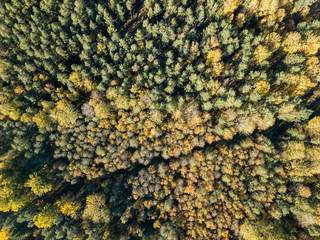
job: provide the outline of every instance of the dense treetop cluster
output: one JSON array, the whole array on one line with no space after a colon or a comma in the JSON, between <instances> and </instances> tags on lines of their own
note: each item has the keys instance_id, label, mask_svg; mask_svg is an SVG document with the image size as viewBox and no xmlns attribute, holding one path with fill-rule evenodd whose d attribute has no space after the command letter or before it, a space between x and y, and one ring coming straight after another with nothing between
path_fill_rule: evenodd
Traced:
<instances>
[{"instance_id":1,"label":"dense treetop cluster","mask_svg":"<svg viewBox=\"0 0 320 240\"><path fill-rule=\"evenodd\" d=\"M177 240L233 239L254 240L305 240L320 239L320 3L312 0L68 0L1 0L0 5L0 239L126 240L144 239Z\"/></svg>"}]
</instances>

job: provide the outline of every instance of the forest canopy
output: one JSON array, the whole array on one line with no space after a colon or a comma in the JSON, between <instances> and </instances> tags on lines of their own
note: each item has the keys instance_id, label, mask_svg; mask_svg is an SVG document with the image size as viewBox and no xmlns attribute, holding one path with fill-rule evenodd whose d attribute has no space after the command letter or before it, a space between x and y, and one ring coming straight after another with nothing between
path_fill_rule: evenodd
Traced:
<instances>
[{"instance_id":1,"label":"forest canopy","mask_svg":"<svg viewBox=\"0 0 320 240\"><path fill-rule=\"evenodd\" d=\"M248 240L305 240L320 239L320 2L313 0L49 0L1 0L0 5L0 239L9 240L37 239L96 240L130 240L140 239L179 240L231 239Z\"/></svg>"}]
</instances>

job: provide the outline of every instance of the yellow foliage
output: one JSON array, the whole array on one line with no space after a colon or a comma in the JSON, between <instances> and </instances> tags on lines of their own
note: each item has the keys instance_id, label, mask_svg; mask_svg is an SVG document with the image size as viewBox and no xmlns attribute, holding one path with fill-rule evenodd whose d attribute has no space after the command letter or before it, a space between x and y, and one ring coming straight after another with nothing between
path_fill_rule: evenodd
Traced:
<instances>
[{"instance_id":1,"label":"yellow foliage","mask_svg":"<svg viewBox=\"0 0 320 240\"><path fill-rule=\"evenodd\" d=\"M102 53L107 54L106 47L106 45L100 42L98 42L97 45L97 54L101 54Z\"/></svg>"},{"instance_id":2,"label":"yellow foliage","mask_svg":"<svg viewBox=\"0 0 320 240\"><path fill-rule=\"evenodd\" d=\"M242 0L225 0L222 9L223 9L222 11L222 15L226 15L230 13L232 13L239 7L242 2Z\"/></svg>"},{"instance_id":3,"label":"yellow foliage","mask_svg":"<svg viewBox=\"0 0 320 240\"><path fill-rule=\"evenodd\" d=\"M76 88L87 92L91 92L95 87L95 86L94 82L88 79L86 79L82 76L81 72L77 72L72 72L69 76L69 80L73 83Z\"/></svg>"},{"instance_id":4,"label":"yellow foliage","mask_svg":"<svg viewBox=\"0 0 320 240\"><path fill-rule=\"evenodd\" d=\"M244 13L239 13L236 18L237 25L238 27L242 27L246 20L246 17Z\"/></svg>"},{"instance_id":5,"label":"yellow foliage","mask_svg":"<svg viewBox=\"0 0 320 240\"><path fill-rule=\"evenodd\" d=\"M320 117L318 116L317 116L313 118L309 121L307 126L306 129L308 132L310 136L314 136L319 137L320 135Z\"/></svg>"},{"instance_id":6,"label":"yellow foliage","mask_svg":"<svg viewBox=\"0 0 320 240\"><path fill-rule=\"evenodd\" d=\"M202 125L203 121L199 115L196 115L192 117L188 122L188 126L192 129L193 129L197 126L198 126Z\"/></svg>"},{"instance_id":7,"label":"yellow foliage","mask_svg":"<svg viewBox=\"0 0 320 240\"><path fill-rule=\"evenodd\" d=\"M62 88L57 88L55 89L55 93L56 93L59 99L64 99L66 96L66 94L63 88L61 87Z\"/></svg>"},{"instance_id":8,"label":"yellow foliage","mask_svg":"<svg viewBox=\"0 0 320 240\"><path fill-rule=\"evenodd\" d=\"M282 40L281 36L277 33L275 32L271 32L273 33L268 34L265 39L265 43L271 51L276 51L281 45L281 40Z\"/></svg>"},{"instance_id":9,"label":"yellow foliage","mask_svg":"<svg viewBox=\"0 0 320 240\"><path fill-rule=\"evenodd\" d=\"M10 229L4 228L2 228L0 232L0 240L9 240L10 238Z\"/></svg>"},{"instance_id":10,"label":"yellow foliage","mask_svg":"<svg viewBox=\"0 0 320 240\"><path fill-rule=\"evenodd\" d=\"M313 34L309 34L307 38L304 43L303 48L306 51L307 55L314 55L319 51L320 47L320 36L316 36Z\"/></svg>"},{"instance_id":11,"label":"yellow foliage","mask_svg":"<svg viewBox=\"0 0 320 240\"><path fill-rule=\"evenodd\" d=\"M213 50L210 50L207 55L207 64L212 63L216 63L220 61L222 56L222 52L221 49L217 49Z\"/></svg>"},{"instance_id":12,"label":"yellow foliage","mask_svg":"<svg viewBox=\"0 0 320 240\"><path fill-rule=\"evenodd\" d=\"M223 62L217 62L219 63L215 63L213 64L212 73L215 78L216 77L220 76L224 68L224 66Z\"/></svg>"},{"instance_id":13,"label":"yellow foliage","mask_svg":"<svg viewBox=\"0 0 320 240\"><path fill-rule=\"evenodd\" d=\"M41 101L40 103L43 108L44 112L45 111L52 109L54 106L54 102L48 101Z\"/></svg>"},{"instance_id":14,"label":"yellow foliage","mask_svg":"<svg viewBox=\"0 0 320 240\"><path fill-rule=\"evenodd\" d=\"M265 130L274 125L276 119L274 118L272 114L271 114L268 116L262 117L264 118L258 117L256 120L257 128L260 130Z\"/></svg>"},{"instance_id":15,"label":"yellow foliage","mask_svg":"<svg viewBox=\"0 0 320 240\"><path fill-rule=\"evenodd\" d=\"M206 160L204 155L202 151L198 150L200 151L195 151L193 155L193 156L195 159L196 160L202 162L200 161L205 161Z\"/></svg>"},{"instance_id":16,"label":"yellow foliage","mask_svg":"<svg viewBox=\"0 0 320 240\"><path fill-rule=\"evenodd\" d=\"M30 175L29 174L29 179L25 184L26 187L30 187L32 192L37 195L40 196L41 196L46 193L51 191L52 190L52 186L49 182L45 177L38 173L34 173Z\"/></svg>"},{"instance_id":17,"label":"yellow foliage","mask_svg":"<svg viewBox=\"0 0 320 240\"><path fill-rule=\"evenodd\" d=\"M4 168L8 168L12 167L13 163L12 159L14 159L20 155L20 153L16 152L13 150L9 150L9 151L4 154L5 155L0 156L0 169Z\"/></svg>"},{"instance_id":18,"label":"yellow foliage","mask_svg":"<svg viewBox=\"0 0 320 240\"><path fill-rule=\"evenodd\" d=\"M82 86L82 81L83 81L81 72L72 72L69 76L69 80L74 84L76 88L81 88Z\"/></svg>"},{"instance_id":19,"label":"yellow foliage","mask_svg":"<svg viewBox=\"0 0 320 240\"><path fill-rule=\"evenodd\" d=\"M303 75L295 82L295 84L292 88L292 92L290 93L294 96L300 96L304 95L306 91L313 87L317 86L317 83L313 83L307 76ZM294 77L293 79L295 79Z\"/></svg>"},{"instance_id":20,"label":"yellow foliage","mask_svg":"<svg viewBox=\"0 0 320 240\"><path fill-rule=\"evenodd\" d=\"M161 224L159 220L156 220L153 224L153 228L160 228L161 226Z\"/></svg>"},{"instance_id":21,"label":"yellow foliage","mask_svg":"<svg viewBox=\"0 0 320 240\"><path fill-rule=\"evenodd\" d=\"M6 71L8 69L6 65L4 64L2 60L0 60L0 73Z\"/></svg>"},{"instance_id":22,"label":"yellow foliage","mask_svg":"<svg viewBox=\"0 0 320 240\"><path fill-rule=\"evenodd\" d=\"M0 157L0 161L6 161L11 160L15 158L20 155L19 153L14 151L15 150L11 150L7 152L3 155L1 156Z\"/></svg>"},{"instance_id":23,"label":"yellow foliage","mask_svg":"<svg viewBox=\"0 0 320 240\"><path fill-rule=\"evenodd\" d=\"M83 90L87 92L90 92L94 90L96 86L96 84L92 81L88 79L84 79L83 82Z\"/></svg>"},{"instance_id":24,"label":"yellow foliage","mask_svg":"<svg viewBox=\"0 0 320 240\"><path fill-rule=\"evenodd\" d=\"M188 184L184 189L184 193L188 194L189 195L193 195L195 192L196 188L194 184Z\"/></svg>"},{"instance_id":25,"label":"yellow foliage","mask_svg":"<svg viewBox=\"0 0 320 240\"><path fill-rule=\"evenodd\" d=\"M258 63L260 63L268 58L270 54L269 55L269 51L267 47L260 45L258 45L253 54L253 60L257 62Z\"/></svg>"},{"instance_id":26,"label":"yellow foliage","mask_svg":"<svg viewBox=\"0 0 320 240\"><path fill-rule=\"evenodd\" d=\"M106 119L110 117L110 114L111 110L110 105L103 101L99 101L99 102L91 100L90 99L90 104L94 109L95 114L98 118L102 119Z\"/></svg>"},{"instance_id":27,"label":"yellow foliage","mask_svg":"<svg viewBox=\"0 0 320 240\"><path fill-rule=\"evenodd\" d=\"M49 204L47 204L38 214L33 217L34 224L39 228L50 228L54 225L54 221L57 216L58 216L58 212L57 208L53 205Z\"/></svg>"},{"instance_id":28,"label":"yellow foliage","mask_svg":"<svg viewBox=\"0 0 320 240\"><path fill-rule=\"evenodd\" d=\"M164 116L162 112L161 114L161 111L157 110L153 110L153 112L152 110L150 114L150 118L154 123L159 124L161 124L163 121Z\"/></svg>"},{"instance_id":29,"label":"yellow foliage","mask_svg":"<svg viewBox=\"0 0 320 240\"><path fill-rule=\"evenodd\" d=\"M283 152L283 157L287 160L289 161L297 159L301 159L305 158L305 152L306 148L305 147L304 142L300 141L293 141L289 142L287 147L284 153Z\"/></svg>"},{"instance_id":30,"label":"yellow foliage","mask_svg":"<svg viewBox=\"0 0 320 240\"><path fill-rule=\"evenodd\" d=\"M99 128L110 129L112 125L111 125L109 120L104 119L100 121L98 126Z\"/></svg>"},{"instance_id":31,"label":"yellow foliage","mask_svg":"<svg viewBox=\"0 0 320 240\"><path fill-rule=\"evenodd\" d=\"M74 102L78 100L80 95L79 92L80 91L74 91L71 93L67 93L66 96L71 102Z\"/></svg>"},{"instance_id":32,"label":"yellow foliage","mask_svg":"<svg viewBox=\"0 0 320 240\"><path fill-rule=\"evenodd\" d=\"M27 113L23 113L21 117L20 116L20 121L25 122L23 123L30 122L31 122L33 117L32 116L31 114Z\"/></svg>"},{"instance_id":33,"label":"yellow foliage","mask_svg":"<svg viewBox=\"0 0 320 240\"><path fill-rule=\"evenodd\" d=\"M56 108L54 109L50 112L50 116L62 126L66 127L70 127L74 125L79 117L80 117L74 106L69 102L66 100L65 99L58 101L56 104Z\"/></svg>"},{"instance_id":34,"label":"yellow foliage","mask_svg":"<svg viewBox=\"0 0 320 240\"><path fill-rule=\"evenodd\" d=\"M100 222L102 220L106 221L105 222L109 220L109 212L106 210L108 210L106 207L106 199L104 195L100 194L93 194L86 197L86 205L83 214L83 218L86 218L91 220L96 223Z\"/></svg>"},{"instance_id":35,"label":"yellow foliage","mask_svg":"<svg viewBox=\"0 0 320 240\"><path fill-rule=\"evenodd\" d=\"M118 94L118 93L115 87L109 87L106 92L106 95L107 99L112 100L117 98Z\"/></svg>"},{"instance_id":36,"label":"yellow foliage","mask_svg":"<svg viewBox=\"0 0 320 240\"><path fill-rule=\"evenodd\" d=\"M6 178L0 175L0 211L5 212L13 211L16 212L27 205L32 199L32 197L28 191L28 190L23 187L23 185L19 184L14 181L15 177L13 176Z\"/></svg>"},{"instance_id":37,"label":"yellow foliage","mask_svg":"<svg viewBox=\"0 0 320 240\"><path fill-rule=\"evenodd\" d=\"M254 90L255 93L260 93L258 94L265 95L270 89L270 83L262 80L260 80L257 84L256 88Z\"/></svg>"},{"instance_id":38,"label":"yellow foliage","mask_svg":"<svg viewBox=\"0 0 320 240\"><path fill-rule=\"evenodd\" d=\"M281 8L280 10L279 8L276 14L277 20L278 22L282 22L285 16L286 16L286 12L285 9Z\"/></svg>"},{"instance_id":39,"label":"yellow foliage","mask_svg":"<svg viewBox=\"0 0 320 240\"><path fill-rule=\"evenodd\" d=\"M247 220L241 225L239 235L245 240L282 240L291 239L287 237L289 237L283 229L278 225L274 224L271 222L266 220L262 220L257 222L250 222Z\"/></svg>"},{"instance_id":40,"label":"yellow foliage","mask_svg":"<svg viewBox=\"0 0 320 240\"><path fill-rule=\"evenodd\" d=\"M261 0L259 6L259 10L258 10L260 15L264 15L271 14L275 12L276 12L279 7L279 0Z\"/></svg>"},{"instance_id":41,"label":"yellow foliage","mask_svg":"<svg viewBox=\"0 0 320 240\"><path fill-rule=\"evenodd\" d=\"M19 195L16 195L13 199L13 196L11 196L5 199L0 198L0 211L5 212L14 211L12 212L17 212L24 207L29 203L29 196L25 195L22 194L24 193L19 193Z\"/></svg>"},{"instance_id":42,"label":"yellow foliage","mask_svg":"<svg viewBox=\"0 0 320 240\"><path fill-rule=\"evenodd\" d=\"M309 15L310 17L310 8L308 7L304 7L300 12L299 14L305 22L309 22L307 21L308 17Z\"/></svg>"},{"instance_id":43,"label":"yellow foliage","mask_svg":"<svg viewBox=\"0 0 320 240\"><path fill-rule=\"evenodd\" d=\"M304 50L304 47L301 42L301 36L299 32L290 32L287 36L282 43L282 46L285 52L286 51L288 53L294 53L299 52Z\"/></svg>"},{"instance_id":44,"label":"yellow foliage","mask_svg":"<svg viewBox=\"0 0 320 240\"><path fill-rule=\"evenodd\" d=\"M39 128L43 128L47 126L48 126L49 122L50 124L50 119L48 115L43 111L41 111L39 112L32 117L32 121L36 123Z\"/></svg>"},{"instance_id":45,"label":"yellow foliage","mask_svg":"<svg viewBox=\"0 0 320 240\"><path fill-rule=\"evenodd\" d=\"M140 88L136 83L132 85L130 91L135 94L139 92Z\"/></svg>"},{"instance_id":46,"label":"yellow foliage","mask_svg":"<svg viewBox=\"0 0 320 240\"><path fill-rule=\"evenodd\" d=\"M50 78L48 76L43 74L39 74L39 79L44 80L42 81L46 81Z\"/></svg>"},{"instance_id":47,"label":"yellow foliage","mask_svg":"<svg viewBox=\"0 0 320 240\"><path fill-rule=\"evenodd\" d=\"M176 108L173 110L172 117L172 119L176 120L174 121L182 120L183 119L182 115L182 111L180 109Z\"/></svg>"},{"instance_id":48,"label":"yellow foliage","mask_svg":"<svg viewBox=\"0 0 320 240\"><path fill-rule=\"evenodd\" d=\"M79 208L81 204L79 202L73 201L69 199L68 200L68 196L62 196L60 200L56 202L56 204L59 208L62 214L69 216L73 213Z\"/></svg>"},{"instance_id":49,"label":"yellow foliage","mask_svg":"<svg viewBox=\"0 0 320 240\"><path fill-rule=\"evenodd\" d=\"M21 110L12 102L10 102L6 103L0 104L0 113L7 116L13 120L18 120L21 114Z\"/></svg>"},{"instance_id":50,"label":"yellow foliage","mask_svg":"<svg viewBox=\"0 0 320 240\"><path fill-rule=\"evenodd\" d=\"M283 7L288 6L292 6L292 5L294 2L294 0L280 0L280 6Z\"/></svg>"},{"instance_id":51,"label":"yellow foliage","mask_svg":"<svg viewBox=\"0 0 320 240\"><path fill-rule=\"evenodd\" d=\"M309 90L314 87L317 86L317 83L311 82L310 78L309 78L305 75L300 76L295 74L288 74L284 82L288 86L283 86L283 89L287 89L288 92L293 96L300 96L304 95L307 90Z\"/></svg>"},{"instance_id":52,"label":"yellow foliage","mask_svg":"<svg viewBox=\"0 0 320 240\"><path fill-rule=\"evenodd\" d=\"M130 107L130 102L127 96L123 95L118 95L116 99L115 100L115 104L118 109L123 109L128 110Z\"/></svg>"},{"instance_id":53,"label":"yellow foliage","mask_svg":"<svg viewBox=\"0 0 320 240\"><path fill-rule=\"evenodd\" d=\"M314 146L307 148L306 155L307 153L307 158L312 161L316 161L319 165L320 161L320 146L314 145Z\"/></svg>"},{"instance_id":54,"label":"yellow foliage","mask_svg":"<svg viewBox=\"0 0 320 240\"><path fill-rule=\"evenodd\" d=\"M308 198L312 195L312 192L310 188L306 186L301 185L299 186L298 186L296 190L298 195L303 197Z\"/></svg>"},{"instance_id":55,"label":"yellow foliage","mask_svg":"<svg viewBox=\"0 0 320 240\"><path fill-rule=\"evenodd\" d=\"M320 146L314 146L306 148L305 155L305 157L302 157L303 153L298 153L300 152L296 150L296 154L300 154L300 159L298 159L295 156L295 160L291 161L291 168L289 173L290 175L303 176L312 176L316 174L320 174ZM295 154L295 153L292 153L292 155Z\"/></svg>"},{"instance_id":56,"label":"yellow foliage","mask_svg":"<svg viewBox=\"0 0 320 240\"><path fill-rule=\"evenodd\" d=\"M259 8L259 0L252 0L251 2L250 0L249 6L248 4L247 10L252 13L257 12Z\"/></svg>"},{"instance_id":57,"label":"yellow foliage","mask_svg":"<svg viewBox=\"0 0 320 240\"><path fill-rule=\"evenodd\" d=\"M57 102L56 105L57 110L63 111L64 109L70 105L68 101L66 100L61 100Z\"/></svg>"},{"instance_id":58,"label":"yellow foliage","mask_svg":"<svg viewBox=\"0 0 320 240\"><path fill-rule=\"evenodd\" d=\"M248 5L247 10L252 13L258 13L259 16L262 16L273 15L274 18L275 13L278 13L279 15L279 8L282 7L287 6L285 5L289 4L289 1L292 3L292 1L291 0L287 1L288 0L250 0Z\"/></svg>"},{"instance_id":59,"label":"yellow foliage","mask_svg":"<svg viewBox=\"0 0 320 240\"><path fill-rule=\"evenodd\" d=\"M14 89L15 94L22 95L20 94L24 93L24 88L21 86L16 86Z\"/></svg>"},{"instance_id":60,"label":"yellow foliage","mask_svg":"<svg viewBox=\"0 0 320 240\"><path fill-rule=\"evenodd\" d=\"M317 76L320 72L320 68L319 59L315 56L310 57L308 60L307 60L305 65L305 69L309 76L313 77Z\"/></svg>"}]
</instances>

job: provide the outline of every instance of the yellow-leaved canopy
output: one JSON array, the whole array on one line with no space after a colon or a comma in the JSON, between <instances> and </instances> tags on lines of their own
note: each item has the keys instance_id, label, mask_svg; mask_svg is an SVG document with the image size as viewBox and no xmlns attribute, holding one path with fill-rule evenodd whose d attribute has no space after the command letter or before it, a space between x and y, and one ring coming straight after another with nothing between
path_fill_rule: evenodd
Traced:
<instances>
[{"instance_id":1,"label":"yellow-leaved canopy","mask_svg":"<svg viewBox=\"0 0 320 240\"><path fill-rule=\"evenodd\" d=\"M217 48L219 49L211 50L209 51L207 55L207 64L212 63L216 63L220 61L222 56L222 52L221 49Z\"/></svg>"},{"instance_id":2,"label":"yellow-leaved canopy","mask_svg":"<svg viewBox=\"0 0 320 240\"><path fill-rule=\"evenodd\" d=\"M102 194L93 194L86 197L86 205L83 214L83 218L88 219L94 222L94 223L105 222L109 222L110 220L110 213L106 205L106 199L104 195Z\"/></svg>"},{"instance_id":3,"label":"yellow-leaved canopy","mask_svg":"<svg viewBox=\"0 0 320 240\"><path fill-rule=\"evenodd\" d=\"M320 116L317 116L313 118L308 122L306 129L310 136L320 137Z\"/></svg>"},{"instance_id":4,"label":"yellow-leaved canopy","mask_svg":"<svg viewBox=\"0 0 320 240\"><path fill-rule=\"evenodd\" d=\"M30 187L32 192L37 195L40 196L44 195L46 193L51 191L52 189L52 185L48 179L42 174L37 172L30 175L28 180L25 184L26 187Z\"/></svg>"},{"instance_id":5,"label":"yellow-leaved canopy","mask_svg":"<svg viewBox=\"0 0 320 240\"><path fill-rule=\"evenodd\" d=\"M2 228L0 231L0 240L9 240L10 238L10 229L6 228Z\"/></svg>"},{"instance_id":6,"label":"yellow-leaved canopy","mask_svg":"<svg viewBox=\"0 0 320 240\"><path fill-rule=\"evenodd\" d=\"M72 200L71 201L71 197L65 195L61 197L61 199L56 202L56 204L59 208L62 214L69 216L73 214L78 208L79 210L80 204L81 206L80 202L79 202Z\"/></svg>"},{"instance_id":7,"label":"yellow-leaved canopy","mask_svg":"<svg viewBox=\"0 0 320 240\"><path fill-rule=\"evenodd\" d=\"M67 100L63 99L64 100L61 100L56 103L56 107L52 110L51 109L50 115L53 119L59 123L59 125L66 127L70 127L74 125L79 117L80 117L80 115L73 104Z\"/></svg>"},{"instance_id":8,"label":"yellow-leaved canopy","mask_svg":"<svg viewBox=\"0 0 320 240\"><path fill-rule=\"evenodd\" d=\"M76 72L72 72L69 76L69 80L73 83L77 90L78 89L87 92L91 92L96 86L96 84L92 81L88 79L83 77L83 76L80 71L79 73L78 71Z\"/></svg>"},{"instance_id":9,"label":"yellow-leaved canopy","mask_svg":"<svg viewBox=\"0 0 320 240\"><path fill-rule=\"evenodd\" d=\"M9 212L11 211L16 212L23 208L24 207L30 202L33 200L33 195L29 190L24 187L24 185L16 181L17 177L13 174L10 176L5 176L5 175L1 173L0 176L0 211L5 212Z\"/></svg>"},{"instance_id":10,"label":"yellow-leaved canopy","mask_svg":"<svg viewBox=\"0 0 320 240\"><path fill-rule=\"evenodd\" d=\"M54 222L59 213L58 214L58 210L56 206L51 204L47 204L40 212L33 217L34 224L39 228L51 228L54 224Z\"/></svg>"},{"instance_id":11,"label":"yellow-leaved canopy","mask_svg":"<svg viewBox=\"0 0 320 240\"><path fill-rule=\"evenodd\" d=\"M267 59L270 55L269 51L267 47L262 45L258 45L253 54L253 60L257 62L258 63L260 63Z\"/></svg>"}]
</instances>

